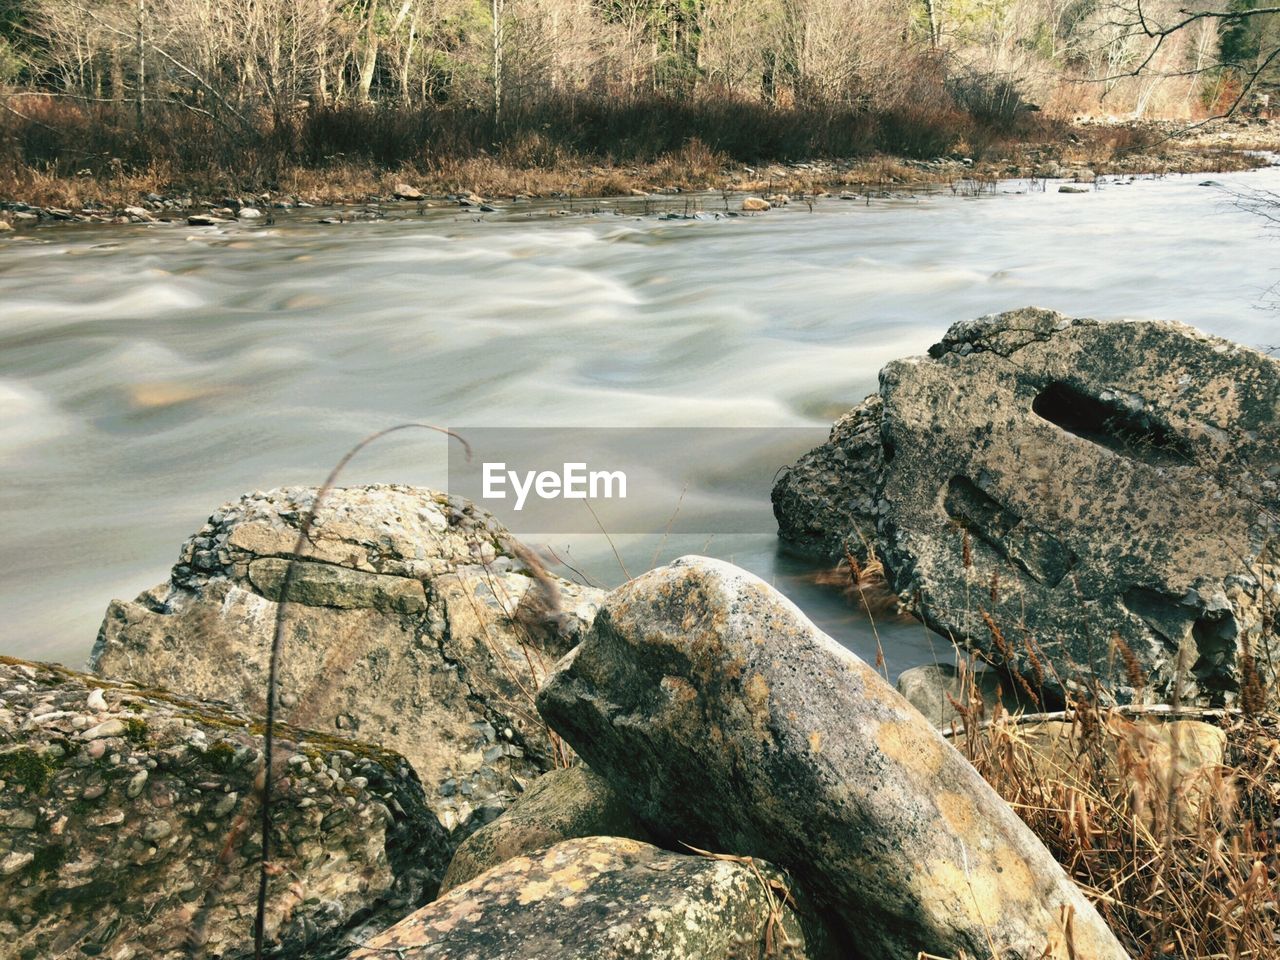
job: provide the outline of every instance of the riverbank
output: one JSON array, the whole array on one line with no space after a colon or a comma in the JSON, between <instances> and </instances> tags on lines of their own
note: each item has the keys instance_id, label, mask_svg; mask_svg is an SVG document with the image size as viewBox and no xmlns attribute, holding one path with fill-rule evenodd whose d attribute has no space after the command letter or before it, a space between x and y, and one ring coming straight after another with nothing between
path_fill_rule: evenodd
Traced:
<instances>
[{"instance_id":1,"label":"riverbank","mask_svg":"<svg viewBox=\"0 0 1280 960\"><path fill-rule=\"evenodd\" d=\"M543 158L481 153L466 159L443 158L389 167L368 161L342 159L318 165L291 165L267 181L218 169L178 176L165 164L130 173L117 163L105 173L86 168L71 176L19 166L0 179L0 232L51 222L125 223L193 216L232 220L247 208L248 218L269 217L272 210L408 202L423 207L485 206L487 201L630 197L668 198L691 192L719 191L727 197L746 194L816 197L846 193L870 195L944 187L975 193L1005 179L1067 179L1087 184L1102 176L1156 176L1241 171L1268 164L1264 153L1280 151L1280 121L1257 118L1234 118L1191 126L1177 121L1042 123L1034 129L1040 134L989 145L969 156L964 142L948 155L919 160L885 153L853 158L816 158L752 164L737 162L696 140L645 163L618 163L561 152Z\"/></svg>"}]
</instances>

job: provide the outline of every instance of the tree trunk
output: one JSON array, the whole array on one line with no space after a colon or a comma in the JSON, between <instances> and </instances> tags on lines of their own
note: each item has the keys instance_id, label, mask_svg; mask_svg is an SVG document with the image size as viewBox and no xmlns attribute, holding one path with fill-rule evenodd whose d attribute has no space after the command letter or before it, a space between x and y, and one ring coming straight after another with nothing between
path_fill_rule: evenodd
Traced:
<instances>
[{"instance_id":1,"label":"tree trunk","mask_svg":"<svg viewBox=\"0 0 1280 960\"><path fill-rule=\"evenodd\" d=\"M935 48L939 46L939 25L936 4L937 0L924 0L928 19L931 46Z\"/></svg>"},{"instance_id":2,"label":"tree trunk","mask_svg":"<svg viewBox=\"0 0 1280 960\"><path fill-rule=\"evenodd\" d=\"M322 107L327 106L329 101L328 82L328 43L321 43L318 49L317 63L314 92L314 97L318 105Z\"/></svg>"},{"instance_id":3,"label":"tree trunk","mask_svg":"<svg viewBox=\"0 0 1280 960\"><path fill-rule=\"evenodd\" d=\"M137 87L135 100L137 121L139 128L144 130L146 122L146 56L145 29L147 12L146 0L138 0L136 34L137 76Z\"/></svg>"},{"instance_id":4,"label":"tree trunk","mask_svg":"<svg viewBox=\"0 0 1280 960\"><path fill-rule=\"evenodd\" d=\"M371 90L377 63L378 49L378 42L375 27L378 0L369 0L365 42L359 66L358 95L360 100L367 101L371 99Z\"/></svg>"},{"instance_id":5,"label":"tree trunk","mask_svg":"<svg viewBox=\"0 0 1280 960\"><path fill-rule=\"evenodd\" d=\"M502 20L504 4L504 0L491 0L492 28L492 72L491 76L493 100L493 116L495 124L499 122L501 114L503 91L503 31Z\"/></svg>"},{"instance_id":6,"label":"tree trunk","mask_svg":"<svg viewBox=\"0 0 1280 960\"><path fill-rule=\"evenodd\" d=\"M411 20L402 63L400 80L401 94L403 100L407 105L410 101L410 79L412 58L417 37L417 15L416 10Z\"/></svg>"}]
</instances>

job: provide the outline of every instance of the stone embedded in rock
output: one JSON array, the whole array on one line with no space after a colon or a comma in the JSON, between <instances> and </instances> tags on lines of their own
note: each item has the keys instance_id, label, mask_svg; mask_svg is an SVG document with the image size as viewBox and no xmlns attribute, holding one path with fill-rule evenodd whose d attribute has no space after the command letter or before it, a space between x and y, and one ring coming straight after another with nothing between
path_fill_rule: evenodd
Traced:
<instances>
[{"instance_id":1,"label":"stone embedded in rock","mask_svg":"<svg viewBox=\"0 0 1280 960\"><path fill-rule=\"evenodd\" d=\"M766 859L788 870L835 916L842 918L851 940L868 956L958 955L1044 957L1053 960L1121 960L1126 954L1095 911L1029 829L928 722L867 665L815 628L795 606L759 579L724 562L690 557L646 574L610 594L584 642L561 663L538 696L541 712L596 771L626 796L637 816L662 840Z\"/></svg>"},{"instance_id":2,"label":"stone embedded in rock","mask_svg":"<svg viewBox=\"0 0 1280 960\"><path fill-rule=\"evenodd\" d=\"M28 960L62 955L164 960L185 955L251 957L260 848L256 783L264 763L259 724L224 707L130 684L116 684L51 665L0 659L0 930L0 955ZM281 766L274 787L272 855L279 871L270 882L266 931L271 956L332 957L351 926L383 928L434 894L447 852L447 837L425 801L419 781L403 757L376 747L283 727L275 746ZM102 707L87 704L94 690L101 690Z\"/></svg>"},{"instance_id":3,"label":"stone embedded in rock","mask_svg":"<svg viewBox=\"0 0 1280 960\"><path fill-rule=\"evenodd\" d=\"M622 797L602 778L583 764L547 772L529 787L503 815L467 838L457 849L441 884L442 893L469 881L485 871L512 858L551 846L565 840L593 836L607 836L646 840L649 834L636 819Z\"/></svg>"},{"instance_id":4,"label":"stone embedded in rock","mask_svg":"<svg viewBox=\"0 0 1280 960\"><path fill-rule=\"evenodd\" d=\"M865 526L866 510L854 514L844 505L874 502L877 547L894 587L932 627L1022 674L1052 699L1081 684L1119 702L1179 696L1183 702L1232 702L1245 679L1241 654L1248 651L1270 684L1277 680L1263 637L1276 602L1277 481L1280 477L1280 363L1259 353L1175 323L1072 320L1050 311L1026 309L955 325L928 356L890 363L881 373L880 453L853 463L842 485L836 469L817 486L783 480L780 532L821 544L838 544L852 536L845 515ZM834 452L829 444L803 459L800 466Z\"/></svg>"},{"instance_id":5,"label":"stone embedded in rock","mask_svg":"<svg viewBox=\"0 0 1280 960\"><path fill-rule=\"evenodd\" d=\"M432 491L400 486L335 489L320 509L305 560L295 561L288 585L287 638L281 663L280 700L285 721L384 745L405 755L423 779L429 802L447 828L466 833L497 816L525 783L551 767L553 750L531 700L538 684L555 660L577 642L602 593L548 576L489 513ZM265 707L266 669L274 624L300 523L316 491L295 488L248 495L219 509L185 545L169 581L131 603L116 601L108 608L91 661L94 671L237 704L256 713Z\"/></svg>"},{"instance_id":6,"label":"stone embedded in rock","mask_svg":"<svg viewBox=\"0 0 1280 960\"><path fill-rule=\"evenodd\" d=\"M352 952L347 960L370 960L392 956L405 960L562 960L572 957L612 960L641 957L656 960L738 960L745 957L776 956L801 960L829 955L822 932L804 922L787 900L788 878L767 864L676 854L625 838L595 837L565 841L543 851L511 859L454 889Z\"/></svg>"}]
</instances>

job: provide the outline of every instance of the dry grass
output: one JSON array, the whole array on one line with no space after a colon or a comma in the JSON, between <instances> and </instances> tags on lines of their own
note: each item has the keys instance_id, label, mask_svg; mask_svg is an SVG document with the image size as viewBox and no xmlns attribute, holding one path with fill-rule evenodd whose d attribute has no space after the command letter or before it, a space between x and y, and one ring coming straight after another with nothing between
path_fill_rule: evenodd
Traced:
<instances>
[{"instance_id":1,"label":"dry grass","mask_svg":"<svg viewBox=\"0 0 1280 960\"><path fill-rule=\"evenodd\" d=\"M351 107L298 114L283 127L228 131L195 114L159 110L145 133L136 130L130 110L27 95L6 102L0 93L5 122L0 142L0 199L74 209L94 204L116 211L152 193L220 204L223 196L293 197L326 204L389 196L398 182L410 182L429 195L472 191L486 197L539 196L609 197L640 191L733 190L803 194L947 183L957 178L956 169L919 163L941 156L970 157L977 180L1029 175L1044 158L1101 172L1191 172L1238 169L1260 162L1239 152L1276 137L1270 130L1249 130L1247 140L1226 150L1204 135L1192 148L1165 138L1164 128L1093 125L1076 127L1037 115L994 126L944 103L926 103L886 112L820 107L800 109L731 101L549 102L496 128L485 114L456 108Z\"/></svg>"},{"instance_id":2,"label":"dry grass","mask_svg":"<svg viewBox=\"0 0 1280 960\"><path fill-rule=\"evenodd\" d=\"M1092 901L1135 959L1178 958L1185 960L1272 960L1280 951L1280 716L1221 713L1204 718L1226 731L1226 762L1190 769L1177 766L1151 746L1164 734L1119 713L1077 703L1065 714L1070 734L1050 756L1032 734L1035 725L1000 713L983 723L972 701L959 705L970 717L955 744L1032 829Z\"/></svg>"}]
</instances>

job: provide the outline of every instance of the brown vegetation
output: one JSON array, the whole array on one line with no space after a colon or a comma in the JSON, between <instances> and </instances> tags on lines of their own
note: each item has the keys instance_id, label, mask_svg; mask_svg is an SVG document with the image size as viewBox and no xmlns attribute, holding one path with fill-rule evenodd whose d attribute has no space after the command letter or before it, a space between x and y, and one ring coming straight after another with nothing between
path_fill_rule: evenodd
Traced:
<instances>
[{"instance_id":1,"label":"brown vegetation","mask_svg":"<svg viewBox=\"0 0 1280 960\"><path fill-rule=\"evenodd\" d=\"M1071 725L1069 762L1053 767L1025 737L1026 726L1005 714L985 723L968 723L957 744L984 776L1017 811L1086 892L1136 960L1275 957L1280 930L1280 716L1220 715L1214 719L1227 733L1227 762L1196 772L1199 782L1190 783L1155 768L1149 754L1116 746L1129 722L1123 715L1082 704L1065 714ZM1201 798L1191 819L1165 812L1190 789Z\"/></svg>"},{"instance_id":2,"label":"brown vegetation","mask_svg":"<svg viewBox=\"0 0 1280 960\"><path fill-rule=\"evenodd\" d=\"M93 201L119 208L147 193L214 198L247 194L353 200L387 195L398 179L438 193L607 195L652 188L810 190L843 185L954 179L954 172L879 176L862 165L880 156L919 161L952 155L988 165L983 177L1030 175L1043 158L1127 172L1222 168L1247 163L1235 155L1172 158L1146 152L1155 138L1148 128L1090 127L1083 133L1050 116L1109 113L1130 117L1203 117L1252 78L1250 62L1220 63L1226 51L1268 50L1270 18L1246 37L1235 22L1205 18L1167 36L1149 37L1144 29L1176 15L1175 0L1149 0L1136 21L1130 0L1081 5L1063 0L891 0L751 0L366 0L356 3L229 0L212 6L184 0L11 0L0 4L0 198L69 208ZM834 170L732 179L730 167L817 160L840 161Z\"/></svg>"}]
</instances>

